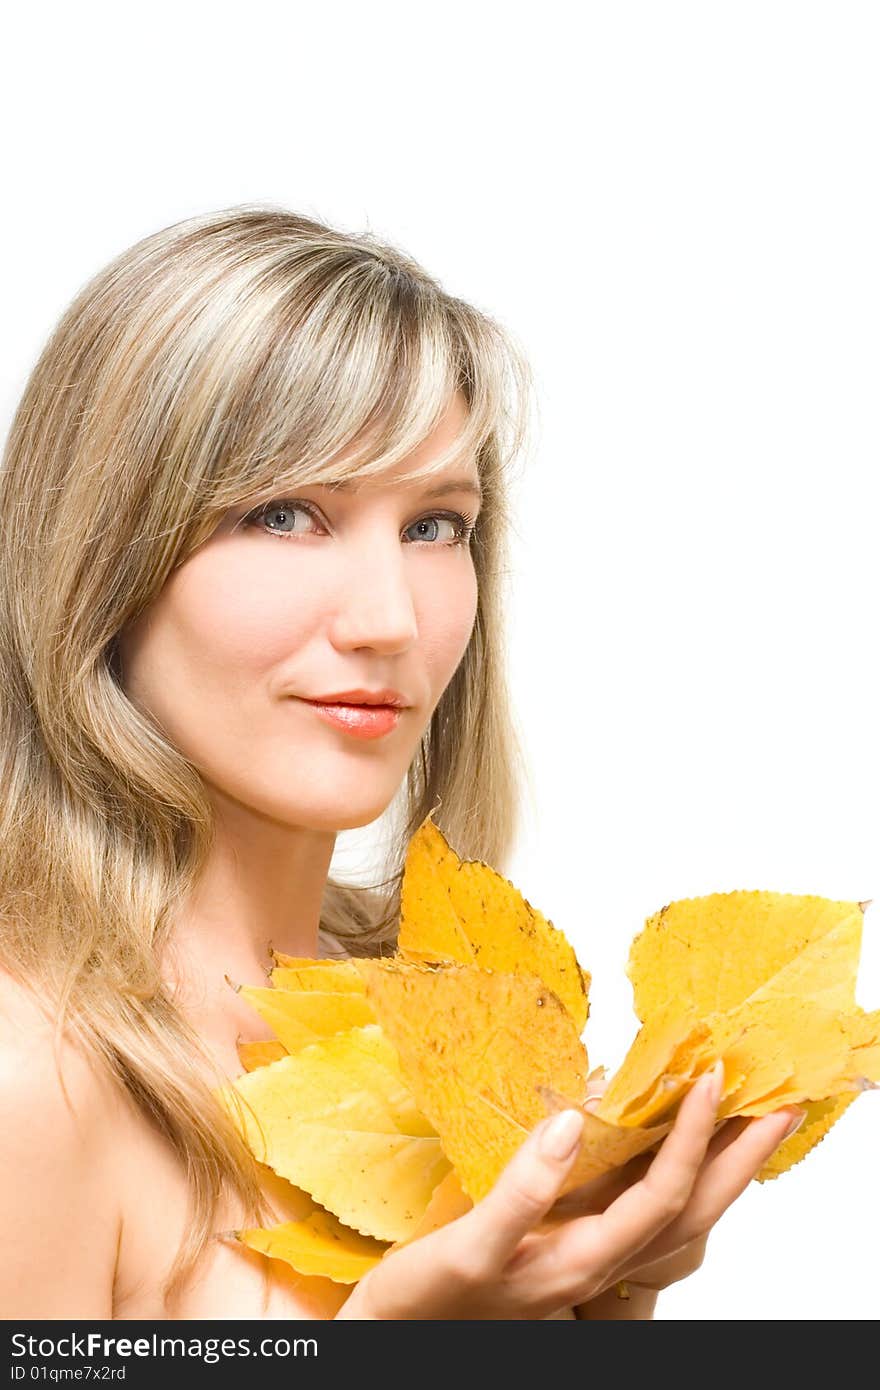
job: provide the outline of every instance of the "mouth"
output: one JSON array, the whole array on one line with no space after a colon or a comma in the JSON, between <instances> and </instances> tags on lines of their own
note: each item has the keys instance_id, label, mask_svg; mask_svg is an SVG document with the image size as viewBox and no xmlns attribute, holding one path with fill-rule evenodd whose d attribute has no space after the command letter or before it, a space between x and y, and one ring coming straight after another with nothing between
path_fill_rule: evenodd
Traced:
<instances>
[{"instance_id":1,"label":"mouth","mask_svg":"<svg viewBox=\"0 0 880 1390\"><path fill-rule=\"evenodd\" d=\"M402 712L401 707L387 704L312 701L303 699L302 703L312 708L319 717L351 736L370 739L385 736L398 726Z\"/></svg>"}]
</instances>

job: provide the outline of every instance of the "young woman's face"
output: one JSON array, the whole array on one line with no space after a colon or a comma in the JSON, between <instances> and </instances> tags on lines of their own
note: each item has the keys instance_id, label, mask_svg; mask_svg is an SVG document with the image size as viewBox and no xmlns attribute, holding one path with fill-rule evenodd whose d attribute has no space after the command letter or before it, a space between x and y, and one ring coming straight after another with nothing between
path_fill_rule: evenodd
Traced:
<instances>
[{"instance_id":1,"label":"young woman's face","mask_svg":"<svg viewBox=\"0 0 880 1390\"><path fill-rule=\"evenodd\" d=\"M257 517L252 500L230 512L209 539L172 573L155 603L120 635L121 680L129 698L157 722L172 741L218 792L279 823L332 831L365 825L382 813L404 778L434 709L460 662L472 632L477 606L476 575L467 539L459 540L461 516L476 520L480 499L460 486L461 480L479 483L474 461L447 466L439 492L440 478L402 483L408 468L436 456L453 440L467 407L458 394L437 429L399 470L343 491L313 484L272 499ZM398 690L406 706L386 733L366 738L326 720L308 700L358 689L372 691Z\"/></svg>"}]
</instances>

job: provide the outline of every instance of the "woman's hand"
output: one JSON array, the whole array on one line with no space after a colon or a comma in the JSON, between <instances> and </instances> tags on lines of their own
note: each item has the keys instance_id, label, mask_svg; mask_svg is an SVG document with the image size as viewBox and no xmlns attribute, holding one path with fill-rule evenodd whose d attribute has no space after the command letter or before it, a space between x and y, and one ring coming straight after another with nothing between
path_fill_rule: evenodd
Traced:
<instances>
[{"instance_id":1,"label":"woman's hand","mask_svg":"<svg viewBox=\"0 0 880 1390\"><path fill-rule=\"evenodd\" d=\"M775 1149L797 1128L806 1112L795 1106L757 1118L735 1117L722 1122L710 1142L685 1211L655 1240L639 1251L634 1262L615 1271L613 1294L622 1280L637 1307L647 1307L650 1317L654 1300L650 1296L695 1272L703 1262L709 1234L721 1215L746 1188ZM564 1196L554 1210L557 1219L570 1217L572 1210L600 1210L643 1173L648 1160L643 1155L593 1183ZM585 1318L627 1317L628 1311L611 1303L606 1290L605 1296L575 1307L576 1317ZM602 1079L591 1083L587 1105L593 1108L607 1085ZM670 1248L676 1240L681 1242L678 1249Z\"/></svg>"},{"instance_id":2,"label":"woman's hand","mask_svg":"<svg viewBox=\"0 0 880 1390\"><path fill-rule=\"evenodd\" d=\"M587 1302L621 1279L674 1257L692 1240L701 1237L706 1216L729 1191L728 1205L779 1142L791 1112L778 1112L761 1120L748 1144L722 1174L716 1171L708 1192L705 1174L721 1157L706 1158L714 1130L721 1077L713 1073L697 1082L681 1103L674 1125L638 1180L631 1181L600 1212L574 1216L543 1231L537 1229L552 1210L576 1155L570 1137L581 1135L579 1112L564 1112L538 1124L500 1174L490 1191L467 1213L435 1231L389 1253L358 1284L336 1317L352 1319L540 1319Z\"/></svg>"}]
</instances>

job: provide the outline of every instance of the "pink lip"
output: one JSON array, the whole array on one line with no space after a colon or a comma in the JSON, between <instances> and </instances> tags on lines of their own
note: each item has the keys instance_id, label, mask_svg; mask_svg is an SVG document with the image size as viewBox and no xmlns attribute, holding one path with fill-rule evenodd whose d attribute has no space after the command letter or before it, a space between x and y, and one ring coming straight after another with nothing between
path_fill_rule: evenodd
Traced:
<instances>
[{"instance_id":1,"label":"pink lip","mask_svg":"<svg viewBox=\"0 0 880 1390\"><path fill-rule=\"evenodd\" d=\"M339 703L327 704L307 700L303 700L303 704L308 704L322 718L327 722L357 738L366 739L378 738L392 731L400 721L400 709L384 705L360 705Z\"/></svg>"}]
</instances>

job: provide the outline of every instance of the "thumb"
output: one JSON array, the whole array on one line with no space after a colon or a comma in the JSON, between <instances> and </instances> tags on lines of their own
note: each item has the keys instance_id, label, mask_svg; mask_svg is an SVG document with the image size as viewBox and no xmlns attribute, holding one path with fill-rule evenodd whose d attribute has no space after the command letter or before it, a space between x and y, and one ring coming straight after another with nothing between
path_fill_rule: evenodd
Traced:
<instances>
[{"instance_id":1,"label":"thumb","mask_svg":"<svg viewBox=\"0 0 880 1390\"><path fill-rule=\"evenodd\" d=\"M542 1121L533 1129L501 1172L490 1190L463 1219L469 1221L474 1244L489 1268L503 1268L522 1239L546 1215L558 1197L559 1190L570 1170L579 1147L583 1129L583 1115L577 1109L569 1108Z\"/></svg>"}]
</instances>

